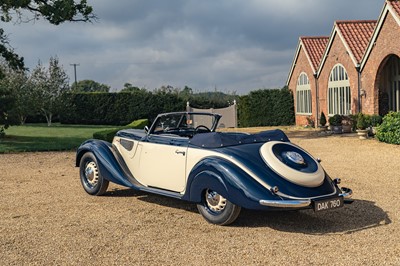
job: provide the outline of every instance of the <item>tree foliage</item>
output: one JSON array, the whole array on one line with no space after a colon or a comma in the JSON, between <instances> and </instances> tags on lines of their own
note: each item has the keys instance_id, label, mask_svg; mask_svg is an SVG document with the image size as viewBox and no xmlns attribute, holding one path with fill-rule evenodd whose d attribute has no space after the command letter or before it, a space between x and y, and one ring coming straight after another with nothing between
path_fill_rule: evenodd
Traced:
<instances>
[{"instance_id":1,"label":"tree foliage","mask_svg":"<svg viewBox=\"0 0 400 266\"><path fill-rule=\"evenodd\" d=\"M109 92L110 88L111 87L105 84L102 84L92 80L82 80L72 84L71 90L74 92Z\"/></svg>"},{"instance_id":2,"label":"tree foliage","mask_svg":"<svg viewBox=\"0 0 400 266\"><path fill-rule=\"evenodd\" d=\"M0 7L1 11L0 18L1 22L12 22L17 23L33 21L42 18L52 24L57 25L67 21L79 21L88 22L96 19L91 6L87 4L86 0L75 1L73 0L2 0ZM7 63L9 67L15 70L24 70L24 58L15 53L9 42L6 34L2 28L0 28L0 57ZM0 130L3 134L5 128L9 127L8 120L8 113L10 109L15 101L12 96L11 89L0 85L0 123L2 123ZM5 73L0 68L0 79L5 78Z\"/></svg>"},{"instance_id":3,"label":"tree foliage","mask_svg":"<svg viewBox=\"0 0 400 266\"><path fill-rule=\"evenodd\" d=\"M18 23L43 18L52 24L58 25L66 21L82 21L86 22L95 19L92 7L88 5L86 0L82 0L77 3L73 0L3 0L1 4L1 9L2 13L0 19L4 22L9 22L16 18ZM28 11L30 15L25 15L24 11Z\"/></svg>"},{"instance_id":4,"label":"tree foliage","mask_svg":"<svg viewBox=\"0 0 400 266\"><path fill-rule=\"evenodd\" d=\"M35 89L38 96L37 104L38 102L38 109L45 115L47 122L48 126L50 126L52 122L53 115L59 113L62 105L61 104L62 95L70 90L68 81L68 77L64 70L62 66L59 65L59 61L57 57L51 57L49 63L49 67L47 70L39 61L39 63L32 73L31 78L33 85L34 91Z\"/></svg>"},{"instance_id":5,"label":"tree foliage","mask_svg":"<svg viewBox=\"0 0 400 266\"><path fill-rule=\"evenodd\" d=\"M6 74L4 78L0 82L1 83L10 90L13 99L15 104L14 105L9 113L8 119L10 124L24 124L28 116L31 115L31 116L35 115L38 111L36 107L37 98L27 71L17 70L4 66Z\"/></svg>"}]
</instances>

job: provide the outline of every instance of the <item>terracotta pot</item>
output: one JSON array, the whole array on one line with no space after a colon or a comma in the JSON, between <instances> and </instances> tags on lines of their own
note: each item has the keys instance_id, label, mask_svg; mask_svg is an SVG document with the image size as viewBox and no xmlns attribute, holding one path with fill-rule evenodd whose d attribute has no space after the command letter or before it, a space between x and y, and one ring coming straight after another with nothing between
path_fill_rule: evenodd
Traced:
<instances>
[{"instance_id":1,"label":"terracotta pot","mask_svg":"<svg viewBox=\"0 0 400 266\"><path fill-rule=\"evenodd\" d=\"M352 131L352 125L342 125L342 129L343 133L351 133Z\"/></svg>"}]
</instances>

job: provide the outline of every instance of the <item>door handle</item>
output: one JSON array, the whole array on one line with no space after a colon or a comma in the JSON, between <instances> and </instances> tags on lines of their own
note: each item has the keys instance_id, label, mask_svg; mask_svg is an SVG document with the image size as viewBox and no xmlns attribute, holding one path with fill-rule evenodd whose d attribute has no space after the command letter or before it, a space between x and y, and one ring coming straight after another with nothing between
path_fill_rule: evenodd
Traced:
<instances>
[{"instance_id":1,"label":"door handle","mask_svg":"<svg viewBox=\"0 0 400 266\"><path fill-rule=\"evenodd\" d=\"M185 151L181 151L177 150L174 152L177 154L182 154L184 157L186 153Z\"/></svg>"}]
</instances>

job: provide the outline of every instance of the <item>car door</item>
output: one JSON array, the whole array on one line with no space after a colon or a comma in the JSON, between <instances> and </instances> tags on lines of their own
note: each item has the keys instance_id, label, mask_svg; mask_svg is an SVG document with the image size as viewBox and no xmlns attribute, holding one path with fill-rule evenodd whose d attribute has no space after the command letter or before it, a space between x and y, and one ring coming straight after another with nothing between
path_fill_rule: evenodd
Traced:
<instances>
[{"instance_id":1,"label":"car door","mask_svg":"<svg viewBox=\"0 0 400 266\"><path fill-rule=\"evenodd\" d=\"M188 146L188 138L176 136L154 135L149 135L146 141L140 142L141 148L140 160L139 164L140 168L140 181L147 186L178 192L181 192L185 190L186 180L186 158Z\"/></svg>"}]
</instances>

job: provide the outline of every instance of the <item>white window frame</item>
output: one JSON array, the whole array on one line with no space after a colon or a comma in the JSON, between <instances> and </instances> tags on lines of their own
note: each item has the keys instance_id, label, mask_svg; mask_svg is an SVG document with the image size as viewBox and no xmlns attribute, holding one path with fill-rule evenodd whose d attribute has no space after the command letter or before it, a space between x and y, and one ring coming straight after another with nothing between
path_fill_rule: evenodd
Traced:
<instances>
[{"instance_id":1,"label":"white window frame","mask_svg":"<svg viewBox=\"0 0 400 266\"><path fill-rule=\"evenodd\" d=\"M312 97L310 84L309 79L306 73L302 72L299 76L297 83L296 90L296 114L303 115L312 115Z\"/></svg>"},{"instance_id":2,"label":"white window frame","mask_svg":"<svg viewBox=\"0 0 400 266\"><path fill-rule=\"evenodd\" d=\"M347 115L351 114L351 91L349 79L348 75L344 66L340 64L336 64L333 68L329 77L327 96L328 102L328 116L332 116L336 114Z\"/></svg>"}]
</instances>

